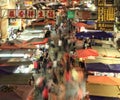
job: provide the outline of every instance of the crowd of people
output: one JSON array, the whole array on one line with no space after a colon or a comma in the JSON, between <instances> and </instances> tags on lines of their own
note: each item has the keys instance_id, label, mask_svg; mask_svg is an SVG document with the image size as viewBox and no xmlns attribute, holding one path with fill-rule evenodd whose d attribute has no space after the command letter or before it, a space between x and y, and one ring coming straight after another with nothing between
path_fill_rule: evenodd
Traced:
<instances>
[{"instance_id":1,"label":"crowd of people","mask_svg":"<svg viewBox=\"0 0 120 100\"><path fill-rule=\"evenodd\" d=\"M41 94L42 99L39 100L52 100L54 99L49 99L53 96L50 97L50 93L55 94L56 100L91 100L85 98L86 96L86 90L84 86L82 85L83 83L85 87L86 76L85 78L85 67L84 60L77 62L76 50L77 49L84 48L91 48L90 39L88 39L82 40L75 37L75 28L72 24L72 22L71 20L67 20L63 22L62 22L58 25L55 26L55 34L52 33L53 30L54 29L46 31L46 33L49 31L50 34L45 37L49 39L48 43L47 43L44 45L39 45L39 47L38 47L33 55L33 62L35 73L39 75L40 73L43 74L39 77L42 77L42 82L40 81L38 86L38 83L34 82L36 88L35 89L39 90L39 94ZM84 44L78 47L76 46L78 42L79 42L83 43ZM65 87L64 92L60 92L62 91L61 84L64 89ZM60 56L61 53L61 58Z\"/></svg>"}]
</instances>

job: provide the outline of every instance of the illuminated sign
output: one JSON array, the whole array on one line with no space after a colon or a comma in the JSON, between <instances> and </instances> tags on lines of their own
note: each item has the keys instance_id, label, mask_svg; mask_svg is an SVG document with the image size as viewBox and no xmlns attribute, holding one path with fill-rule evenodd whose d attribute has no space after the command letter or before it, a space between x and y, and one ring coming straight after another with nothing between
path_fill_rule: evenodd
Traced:
<instances>
[{"instance_id":1,"label":"illuminated sign","mask_svg":"<svg viewBox=\"0 0 120 100\"><path fill-rule=\"evenodd\" d=\"M114 4L114 0L106 0L106 4Z\"/></svg>"},{"instance_id":2,"label":"illuminated sign","mask_svg":"<svg viewBox=\"0 0 120 100\"><path fill-rule=\"evenodd\" d=\"M105 1L103 0L98 0L98 6L104 6L105 5Z\"/></svg>"},{"instance_id":3,"label":"illuminated sign","mask_svg":"<svg viewBox=\"0 0 120 100\"><path fill-rule=\"evenodd\" d=\"M98 0L98 14L97 25L97 29L100 30L113 31L114 29L115 16L116 12L116 7L112 5L114 5L114 0Z\"/></svg>"},{"instance_id":4,"label":"illuminated sign","mask_svg":"<svg viewBox=\"0 0 120 100\"><path fill-rule=\"evenodd\" d=\"M98 7L98 21L115 21L115 7L110 7L112 6L108 7Z\"/></svg>"},{"instance_id":5,"label":"illuminated sign","mask_svg":"<svg viewBox=\"0 0 120 100\"><path fill-rule=\"evenodd\" d=\"M97 29L100 30L113 31L114 29L114 22L110 22L112 23L109 22L108 23L106 22L105 22L101 23L103 22L98 22L97 25Z\"/></svg>"}]
</instances>

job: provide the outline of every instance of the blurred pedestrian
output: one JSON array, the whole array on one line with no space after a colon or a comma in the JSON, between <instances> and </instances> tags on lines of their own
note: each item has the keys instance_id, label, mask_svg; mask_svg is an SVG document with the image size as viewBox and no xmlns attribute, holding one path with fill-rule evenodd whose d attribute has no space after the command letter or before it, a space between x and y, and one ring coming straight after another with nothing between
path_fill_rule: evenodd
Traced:
<instances>
[{"instance_id":1,"label":"blurred pedestrian","mask_svg":"<svg viewBox=\"0 0 120 100\"><path fill-rule=\"evenodd\" d=\"M56 59L57 61L58 57L58 51L55 51L54 54L54 59Z\"/></svg>"},{"instance_id":2,"label":"blurred pedestrian","mask_svg":"<svg viewBox=\"0 0 120 100\"><path fill-rule=\"evenodd\" d=\"M35 82L34 76L32 75L29 81L29 85L33 85Z\"/></svg>"},{"instance_id":3,"label":"blurred pedestrian","mask_svg":"<svg viewBox=\"0 0 120 100\"><path fill-rule=\"evenodd\" d=\"M53 61L53 70L57 70L57 60L55 58Z\"/></svg>"},{"instance_id":4,"label":"blurred pedestrian","mask_svg":"<svg viewBox=\"0 0 120 100\"><path fill-rule=\"evenodd\" d=\"M56 74L54 70L53 71L53 82L56 84L58 84L58 79Z\"/></svg>"},{"instance_id":5,"label":"blurred pedestrian","mask_svg":"<svg viewBox=\"0 0 120 100\"><path fill-rule=\"evenodd\" d=\"M45 86L42 92L42 94L43 100L48 100L48 98L49 90L47 86Z\"/></svg>"},{"instance_id":6,"label":"blurred pedestrian","mask_svg":"<svg viewBox=\"0 0 120 100\"><path fill-rule=\"evenodd\" d=\"M46 74L47 64L48 62L46 58L44 58L42 67L43 69L44 74Z\"/></svg>"},{"instance_id":7,"label":"blurred pedestrian","mask_svg":"<svg viewBox=\"0 0 120 100\"><path fill-rule=\"evenodd\" d=\"M39 73L38 66L38 61L36 60L33 61L34 69L36 74Z\"/></svg>"},{"instance_id":8,"label":"blurred pedestrian","mask_svg":"<svg viewBox=\"0 0 120 100\"><path fill-rule=\"evenodd\" d=\"M62 45L62 40L60 39L59 38L58 43L59 51L61 51Z\"/></svg>"},{"instance_id":9,"label":"blurred pedestrian","mask_svg":"<svg viewBox=\"0 0 120 100\"><path fill-rule=\"evenodd\" d=\"M59 73L61 83L62 82L63 82L64 70L62 66L60 66Z\"/></svg>"},{"instance_id":10,"label":"blurred pedestrian","mask_svg":"<svg viewBox=\"0 0 120 100\"><path fill-rule=\"evenodd\" d=\"M67 71L66 69L65 74L65 79L68 84L71 80L71 75L70 71Z\"/></svg>"},{"instance_id":11,"label":"blurred pedestrian","mask_svg":"<svg viewBox=\"0 0 120 100\"><path fill-rule=\"evenodd\" d=\"M45 45L45 51L48 51L49 49L49 44L47 42Z\"/></svg>"}]
</instances>

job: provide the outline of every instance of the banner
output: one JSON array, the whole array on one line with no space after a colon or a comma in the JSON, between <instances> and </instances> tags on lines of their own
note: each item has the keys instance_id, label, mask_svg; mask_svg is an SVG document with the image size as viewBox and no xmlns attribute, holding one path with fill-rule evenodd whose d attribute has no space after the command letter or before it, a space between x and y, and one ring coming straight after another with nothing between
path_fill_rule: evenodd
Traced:
<instances>
[{"instance_id":1,"label":"banner","mask_svg":"<svg viewBox=\"0 0 120 100\"><path fill-rule=\"evenodd\" d=\"M9 9L7 12L7 17L10 18L14 18L27 19L33 19L37 18L42 19L46 18L50 19L54 19L56 16L55 11L53 10L30 10L20 9L22 10L18 9L20 10L13 9Z\"/></svg>"}]
</instances>

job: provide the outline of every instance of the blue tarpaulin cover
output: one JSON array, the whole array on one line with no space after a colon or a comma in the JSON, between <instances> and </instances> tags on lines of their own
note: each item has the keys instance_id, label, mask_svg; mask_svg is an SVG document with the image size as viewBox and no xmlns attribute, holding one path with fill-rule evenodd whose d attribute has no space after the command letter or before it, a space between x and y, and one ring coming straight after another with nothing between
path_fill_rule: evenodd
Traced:
<instances>
[{"instance_id":1,"label":"blue tarpaulin cover","mask_svg":"<svg viewBox=\"0 0 120 100\"><path fill-rule=\"evenodd\" d=\"M108 33L103 31L96 31L94 32L84 32L76 33L76 37L81 38L88 38L86 37L92 38L94 35L94 39L102 39L109 38L113 38L113 37L112 33Z\"/></svg>"},{"instance_id":2,"label":"blue tarpaulin cover","mask_svg":"<svg viewBox=\"0 0 120 100\"><path fill-rule=\"evenodd\" d=\"M0 74L9 74L13 73L13 71L19 66L0 66Z\"/></svg>"},{"instance_id":3,"label":"blue tarpaulin cover","mask_svg":"<svg viewBox=\"0 0 120 100\"><path fill-rule=\"evenodd\" d=\"M120 100L120 98L108 97L96 96L90 96L90 100Z\"/></svg>"},{"instance_id":4,"label":"blue tarpaulin cover","mask_svg":"<svg viewBox=\"0 0 120 100\"><path fill-rule=\"evenodd\" d=\"M120 64L111 64L97 63L88 63L87 62L86 67L88 71L93 71L106 72L114 72L119 73L120 71Z\"/></svg>"}]
</instances>

